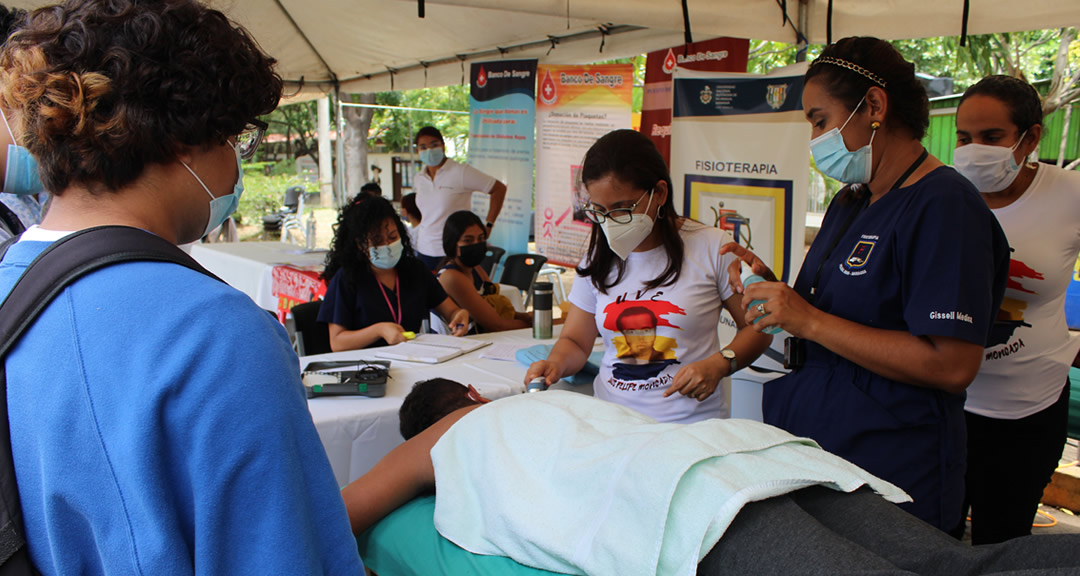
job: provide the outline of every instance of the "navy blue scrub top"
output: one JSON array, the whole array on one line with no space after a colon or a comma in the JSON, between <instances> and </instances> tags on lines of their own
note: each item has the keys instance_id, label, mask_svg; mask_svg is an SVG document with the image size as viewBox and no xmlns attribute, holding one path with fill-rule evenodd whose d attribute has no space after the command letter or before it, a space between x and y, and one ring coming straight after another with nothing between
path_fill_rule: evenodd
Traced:
<instances>
[{"instance_id":1,"label":"navy blue scrub top","mask_svg":"<svg viewBox=\"0 0 1080 576\"><path fill-rule=\"evenodd\" d=\"M860 211L823 264L813 304L825 312L874 328L907 331L917 336L948 336L985 346L1002 299L1008 274L1009 249L1002 229L975 188L951 167L939 167L912 185L890 191L873 203L834 201L824 219L820 232L807 255L793 289L809 301L811 285L827 250L853 211ZM796 435L811 437L829 451L904 489L915 501L901 506L923 520L948 532L960 526L966 456L966 434L963 409L965 396L896 382L867 370L809 341L805 366L764 386L763 401L764 420Z\"/></svg>"},{"instance_id":2,"label":"navy blue scrub top","mask_svg":"<svg viewBox=\"0 0 1080 576\"><path fill-rule=\"evenodd\" d=\"M351 271L355 276L355 290L350 290L346 285L345 276L351 272L343 268L331 278L317 321L338 324L349 330L357 330L382 322L395 322L394 313L398 304L397 295L393 288L385 288L385 298L373 273L366 264ZM408 331L419 332L423 321L428 318L429 311L447 299L447 295L431 271L419 259L403 256L397 265L398 283L403 318L400 324ZM386 342L381 338L368 347L386 346ZM394 310L386 303L388 297Z\"/></svg>"}]
</instances>

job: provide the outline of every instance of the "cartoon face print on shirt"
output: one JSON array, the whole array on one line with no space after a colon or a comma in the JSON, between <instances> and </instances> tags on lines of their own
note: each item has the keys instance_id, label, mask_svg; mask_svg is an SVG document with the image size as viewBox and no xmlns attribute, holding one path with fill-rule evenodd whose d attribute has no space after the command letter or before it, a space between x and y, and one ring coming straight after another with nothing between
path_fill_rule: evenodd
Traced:
<instances>
[{"instance_id":1,"label":"cartoon face print on shirt","mask_svg":"<svg viewBox=\"0 0 1080 576\"><path fill-rule=\"evenodd\" d=\"M619 380L640 381L656 377L668 366L678 363L676 356L677 338L657 335L659 325L680 330L664 316L674 314L685 315L685 310L667 301L621 301L611 302L604 310L604 327L619 332L620 336L613 336L612 340L619 362L614 363L612 375Z\"/></svg>"}]
</instances>

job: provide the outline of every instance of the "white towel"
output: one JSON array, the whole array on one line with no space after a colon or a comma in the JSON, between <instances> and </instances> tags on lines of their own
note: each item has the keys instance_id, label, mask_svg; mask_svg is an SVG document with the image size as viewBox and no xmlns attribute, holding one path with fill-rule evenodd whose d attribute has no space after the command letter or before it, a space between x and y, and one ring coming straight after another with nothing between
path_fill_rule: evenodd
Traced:
<instances>
[{"instance_id":1,"label":"white towel","mask_svg":"<svg viewBox=\"0 0 1080 576\"><path fill-rule=\"evenodd\" d=\"M819 448L813 441L797 438L771 426L747 420L709 420L689 425L661 424L627 408L574 393L551 391L501 399L471 412L454 425L431 451L437 486L435 524L441 535L473 553L508 556L528 566L572 574L694 575L697 564L716 543L744 504L818 484L849 492L865 484L892 502L910 501L900 489Z\"/></svg>"}]
</instances>

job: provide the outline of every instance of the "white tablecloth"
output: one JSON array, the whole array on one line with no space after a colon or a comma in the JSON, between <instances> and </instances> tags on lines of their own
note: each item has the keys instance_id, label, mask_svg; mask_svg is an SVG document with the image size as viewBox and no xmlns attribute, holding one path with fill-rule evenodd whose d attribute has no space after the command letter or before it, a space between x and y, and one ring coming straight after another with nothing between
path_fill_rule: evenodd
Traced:
<instances>
[{"instance_id":1,"label":"white tablecloth","mask_svg":"<svg viewBox=\"0 0 1080 576\"><path fill-rule=\"evenodd\" d=\"M523 392L526 367L515 362L487 359L479 357L492 347L485 347L441 364L434 365L392 361L386 395L381 398L349 397L323 397L309 400L308 406L339 485L343 486L367 472L384 456L403 441L399 431L398 409L414 383L429 378L442 377L473 385L488 398L499 398ZM508 344L523 348L538 344L553 344L554 340L534 340L531 328L469 337L476 339L492 341L493 345ZM374 349L301 357L301 368L314 361L335 360L376 359ZM558 337L560 326L555 326L554 337Z\"/></svg>"},{"instance_id":2,"label":"white tablecloth","mask_svg":"<svg viewBox=\"0 0 1080 576\"><path fill-rule=\"evenodd\" d=\"M278 242L237 242L231 243L195 244L191 246L191 256L203 266L233 287L247 294L260 307L269 310L277 310L279 300L272 294L273 276L273 267L280 265L291 265L297 267L317 266L325 262L326 250L309 252L293 244Z\"/></svg>"}]
</instances>

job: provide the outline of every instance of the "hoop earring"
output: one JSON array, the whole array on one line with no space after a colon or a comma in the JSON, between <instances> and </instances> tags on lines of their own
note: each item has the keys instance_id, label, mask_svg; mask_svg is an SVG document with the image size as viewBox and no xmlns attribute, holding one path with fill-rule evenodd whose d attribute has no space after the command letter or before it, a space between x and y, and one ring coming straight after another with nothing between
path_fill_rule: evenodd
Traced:
<instances>
[{"instance_id":1,"label":"hoop earring","mask_svg":"<svg viewBox=\"0 0 1080 576\"><path fill-rule=\"evenodd\" d=\"M664 207L666 206L661 205L658 209L657 219L659 220L664 218Z\"/></svg>"}]
</instances>

